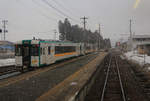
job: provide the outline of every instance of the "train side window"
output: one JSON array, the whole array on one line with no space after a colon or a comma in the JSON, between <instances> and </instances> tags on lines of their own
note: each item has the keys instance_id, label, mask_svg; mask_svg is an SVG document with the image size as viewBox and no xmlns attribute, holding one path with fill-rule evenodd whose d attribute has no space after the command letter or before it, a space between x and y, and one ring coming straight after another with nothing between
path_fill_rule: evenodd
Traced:
<instances>
[{"instance_id":1,"label":"train side window","mask_svg":"<svg viewBox=\"0 0 150 101\"><path fill-rule=\"evenodd\" d=\"M76 47L74 46L56 46L55 49L55 54L58 54L70 52L75 52L76 51Z\"/></svg>"},{"instance_id":2,"label":"train side window","mask_svg":"<svg viewBox=\"0 0 150 101\"><path fill-rule=\"evenodd\" d=\"M51 51L51 47L48 47L48 53L50 56Z\"/></svg>"},{"instance_id":3,"label":"train side window","mask_svg":"<svg viewBox=\"0 0 150 101\"><path fill-rule=\"evenodd\" d=\"M55 54L61 54L65 52L64 49L65 51L64 46L56 46L55 49Z\"/></svg>"},{"instance_id":4,"label":"train side window","mask_svg":"<svg viewBox=\"0 0 150 101\"><path fill-rule=\"evenodd\" d=\"M76 51L76 47L74 46L66 46L65 48L65 52L75 52Z\"/></svg>"}]
</instances>

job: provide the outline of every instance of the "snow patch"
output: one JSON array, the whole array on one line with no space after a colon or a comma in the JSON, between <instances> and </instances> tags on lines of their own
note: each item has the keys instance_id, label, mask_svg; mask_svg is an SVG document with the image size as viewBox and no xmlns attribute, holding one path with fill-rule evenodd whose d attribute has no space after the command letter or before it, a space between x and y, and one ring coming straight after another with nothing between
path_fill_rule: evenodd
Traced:
<instances>
[{"instance_id":1,"label":"snow patch","mask_svg":"<svg viewBox=\"0 0 150 101\"><path fill-rule=\"evenodd\" d=\"M71 82L70 86L71 84L73 86L79 84L76 82Z\"/></svg>"},{"instance_id":2,"label":"snow patch","mask_svg":"<svg viewBox=\"0 0 150 101\"><path fill-rule=\"evenodd\" d=\"M0 67L3 66L15 65L15 58L11 58L7 59L0 59Z\"/></svg>"},{"instance_id":3,"label":"snow patch","mask_svg":"<svg viewBox=\"0 0 150 101\"><path fill-rule=\"evenodd\" d=\"M149 72L150 71L150 67L148 67Z\"/></svg>"},{"instance_id":4,"label":"snow patch","mask_svg":"<svg viewBox=\"0 0 150 101\"><path fill-rule=\"evenodd\" d=\"M146 55L148 54L142 55L144 54L138 54L137 51L132 51L125 53L125 57L126 56L128 60L132 60L138 63L143 66L144 65L144 61L145 61L145 64L150 64L150 56ZM145 58L146 59L144 59L144 58Z\"/></svg>"}]
</instances>

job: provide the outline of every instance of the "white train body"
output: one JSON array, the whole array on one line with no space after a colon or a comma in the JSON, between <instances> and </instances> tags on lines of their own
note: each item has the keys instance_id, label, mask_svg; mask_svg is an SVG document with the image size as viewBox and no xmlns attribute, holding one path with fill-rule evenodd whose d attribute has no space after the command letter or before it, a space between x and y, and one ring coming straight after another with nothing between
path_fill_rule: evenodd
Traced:
<instances>
[{"instance_id":1,"label":"white train body","mask_svg":"<svg viewBox=\"0 0 150 101\"><path fill-rule=\"evenodd\" d=\"M81 55L84 55L89 52L92 52L92 50L88 51L86 51L85 45L83 43L79 43L63 42L49 41L31 40L23 40L15 43L15 48L16 46L15 51L16 67L18 67L22 68L22 71L25 68L41 67L42 66L49 65L56 62L57 61L64 59Z\"/></svg>"}]
</instances>

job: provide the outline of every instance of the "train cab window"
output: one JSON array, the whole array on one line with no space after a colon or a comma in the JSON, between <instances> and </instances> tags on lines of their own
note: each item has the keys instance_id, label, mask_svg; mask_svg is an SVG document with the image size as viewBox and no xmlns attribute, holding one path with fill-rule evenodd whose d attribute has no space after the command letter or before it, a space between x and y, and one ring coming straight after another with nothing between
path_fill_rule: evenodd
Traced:
<instances>
[{"instance_id":1,"label":"train cab window","mask_svg":"<svg viewBox=\"0 0 150 101\"><path fill-rule=\"evenodd\" d=\"M22 56L22 46L20 45L16 45L15 48L15 56Z\"/></svg>"},{"instance_id":2,"label":"train cab window","mask_svg":"<svg viewBox=\"0 0 150 101\"><path fill-rule=\"evenodd\" d=\"M48 55L50 55L51 51L51 47L48 47Z\"/></svg>"},{"instance_id":3,"label":"train cab window","mask_svg":"<svg viewBox=\"0 0 150 101\"><path fill-rule=\"evenodd\" d=\"M31 48L31 56L38 56L39 52L39 46L37 45L32 45Z\"/></svg>"},{"instance_id":4,"label":"train cab window","mask_svg":"<svg viewBox=\"0 0 150 101\"><path fill-rule=\"evenodd\" d=\"M25 46L27 47L23 47L23 55L24 57L29 56L29 50L30 52L29 47Z\"/></svg>"}]
</instances>

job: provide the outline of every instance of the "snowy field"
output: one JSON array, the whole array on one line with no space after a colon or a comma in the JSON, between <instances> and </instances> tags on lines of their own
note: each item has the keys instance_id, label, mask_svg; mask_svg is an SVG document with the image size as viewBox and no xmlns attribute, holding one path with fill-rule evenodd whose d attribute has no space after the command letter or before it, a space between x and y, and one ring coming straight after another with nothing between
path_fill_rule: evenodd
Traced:
<instances>
[{"instance_id":1,"label":"snowy field","mask_svg":"<svg viewBox=\"0 0 150 101\"><path fill-rule=\"evenodd\" d=\"M150 56L146 55L148 54L143 55L139 54L135 51L133 51L125 53L125 55L129 60L133 60L137 62L141 65L144 65L144 60L145 62L145 64L150 64ZM145 60L144 58L145 56Z\"/></svg>"},{"instance_id":2,"label":"snowy field","mask_svg":"<svg viewBox=\"0 0 150 101\"><path fill-rule=\"evenodd\" d=\"M2 66L15 65L15 59L14 58L10 58L8 59L0 59L0 68Z\"/></svg>"}]
</instances>

